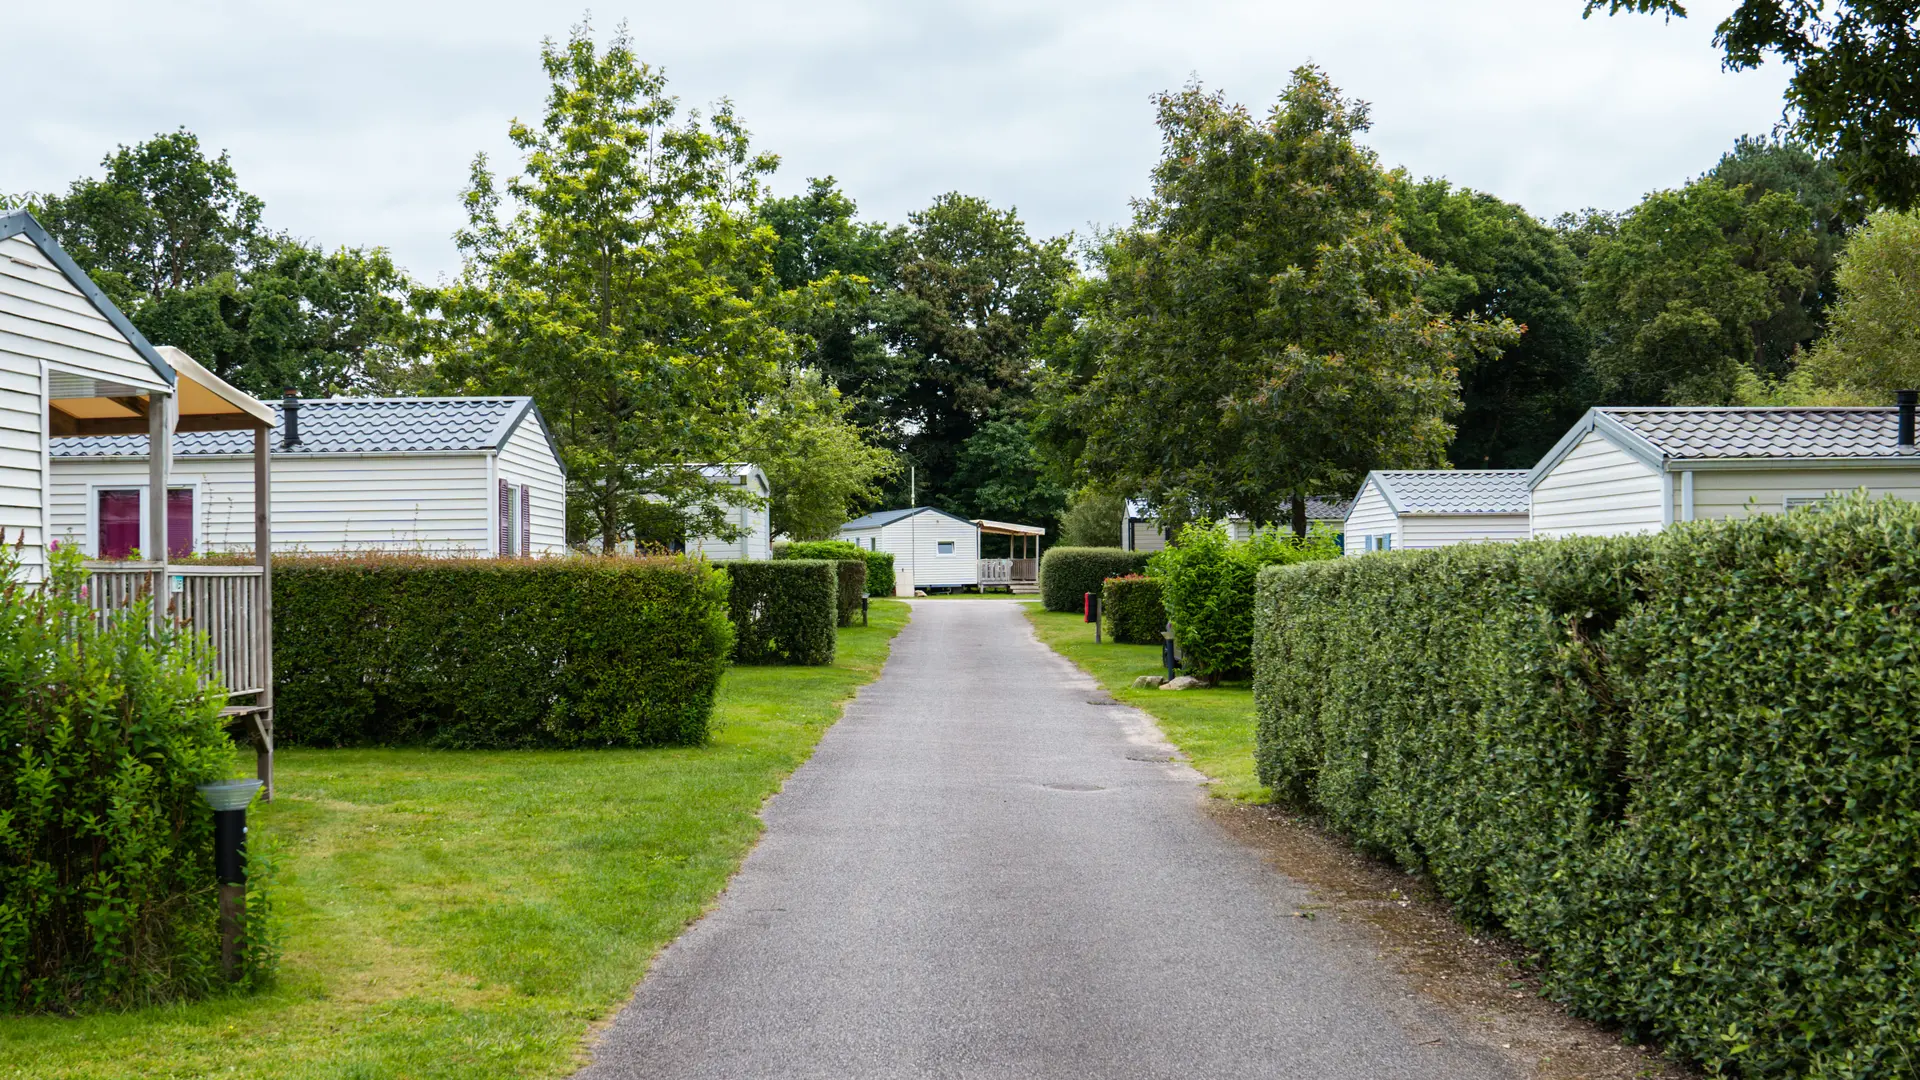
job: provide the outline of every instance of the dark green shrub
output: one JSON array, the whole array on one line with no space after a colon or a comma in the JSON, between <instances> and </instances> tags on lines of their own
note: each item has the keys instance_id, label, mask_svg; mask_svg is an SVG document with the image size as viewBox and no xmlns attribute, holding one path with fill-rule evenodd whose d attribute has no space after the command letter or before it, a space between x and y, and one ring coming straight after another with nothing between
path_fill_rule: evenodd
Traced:
<instances>
[{"instance_id":1,"label":"dark green shrub","mask_svg":"<svg viewBox=\"0 0 1920 1080\"><path fill-rule=\"evenodd\" d=\"M99 623L83 596L87 577L76 552L53 552L44 589L20 583L16 549L0 550L0 788L0 1011L70 1011L87 1008L126 1008L201 996L227 985L220 975L212 815L194 786L231 776L236 757L219 717L225 694L202 689L203 667L193 657L189 637L171 629L153 632L145 602ZM266 978L272 958L259 922L251 924L243 953L243 975L250 986ZM265 911L264 875L254 874L254 910Z\"/></svg>"},{"instance_id":2,"label":"dark green shrub","mask_svg":"<svg viewBox=\"0 0 1920 1080\"><path fill-rule=\"evenodd\" d=\"M867 564L867 592L870 597L892 597L896 591L895 556L892 552L863 551Z\"/></svg>"},{"instance_id":3,"label":"dark green shrub","mask_svg":"<svg viewBox=\"0 0 1920 1080\"><path fill-rule=\"evenodd\" d=\"M446 559L417 556L372 555L276 559L274 571L276 726L280 740L294 744L340 746L420 743L461 748L692 745L705 741L715 693L731 647L725 578L703 562L674 558Z\"/></svg>"},{"instance_id":4,"label":"dark green shrub","mask_svg":"<svg viewBox=\"0 0 1920 1080\"><path fill-rule=\"evenodd\" d=\"M1664 1043L1715 1072L1833 1079L1909 1074L1920 1042L1920 932L1913 901L1920 892L1920 703L1920 505L1854 499L1819 511L1682 525L1655 537L1476 545L1265 571L1260 584L1257 695L1260 776L1281 795L1432 880L1470 922L1499 925L1535 954L1549 992L1582 1013Z\"/></svg>"},{"instance_id":5,"label":"dark green shrub","mask_svg":"<svg viewBox=\"0 0 1920 1080\"><path fill-rule=\"evenodd\" d=\"M731 580L730 615L736 631L734 659L741 664L776 663L802 665L831 665L835 652L839 580L838 561L791 559L787 560L730 562L722 565Z\"/></svg>"},{"instance_id":6,"label":"dark green shrub","mask_svg":"<svg viewBox=\"0 0 1920 1080\"><path fill-rule=\"evenodd\" d=\"M861 606L862 598L869 595L870 553L850 541L804 541L781 544L775 551L775 559L824 559L838 562L839 583L837 597L838 626L852 626ZM891 572L892 558L890 554L886 556L887 570Z\"/></svg>"},{"instance_id":7,"label":"dark green shrub","mask_svg":"<svg viewBox=\"0 0 1920 1080\"><path fill-rule=\"evenodd\" d=\"M1160 644L1166 621L1161 582L1139 575L1106 579L1103 586L1100 612L1104 632L1112 642L1124 644Z\"/></svg>"},{"instance_id":8,"label":"dark green shrub","mask_svg":"<svg viewBox=\"0 0 1920 1080\"><path fill-rule=\"evenodd\" d=\"M1141 574L1147 566L1148 554L1114 548L1092 548L1058 547L1044 552L1040 561L1039 584L1043 605L1048 611L1083 611L1084 593L1100 594L1106 578Z\"/></svg>"},{"instance_id":9,"label":"dark green shrub","mask_svg":"<svg viewBox=\"0 0 1920 1080\"><path fill-rule=\"evenodd\" d=\"M1152 556L1150 574L1163 583L1162 599L1186 666L1198 677L1212 679L1242 676L1252 672L1253 630L1257 576L1264 566L1339 558L1340 550L1330 534L1318 530L1303 540L1274 529L1257 529L1248 541L1233 541L1223 523L1189 525L1180 532L1175 544Z\"/></svg>"}]
</instances>

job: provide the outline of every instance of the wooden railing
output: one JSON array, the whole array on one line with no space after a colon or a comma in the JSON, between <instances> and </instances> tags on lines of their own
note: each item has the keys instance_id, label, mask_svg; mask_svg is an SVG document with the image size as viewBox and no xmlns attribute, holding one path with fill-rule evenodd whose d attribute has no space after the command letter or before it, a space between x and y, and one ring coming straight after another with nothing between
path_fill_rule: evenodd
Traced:
<instances>
[{"instance_id":1,"label":"wooden railing","mask_svg":"<svg viewBox=\"0 0 1920 1080\"><path fill-rule=\"evenodd\" d=\"M233 696L258 694L271 684L270 637L263 623L265 573L259 565L162 564L155 562L102 562L89 562L89 604L101 615L131 607L144 597L159 597L155 613L205 635L209 664Z\"/></svg>"},{"instance_id":2,"label":"wooden railing","mask_svg":"<svg viewBox=\"0 0 1920 1080\"><path fill-rule=\"evenodd\" d=\"M1017 584L1032 584L1038 581L1038 559L1013 559L1009 561L1011 565L1011 582Z\"/></svg>"},{"instance_id":3,"label":"wooden railing","mask_svg":"<svg viewBox=\"0 0 1920 1080\"><path fill-rule=\"evenodd\" d=\"M980 559L979 564L979 586L984 587L1010 587L1013 581L1012 575L1014 560L1008 559Z\"/></svg>"}]
</instances>

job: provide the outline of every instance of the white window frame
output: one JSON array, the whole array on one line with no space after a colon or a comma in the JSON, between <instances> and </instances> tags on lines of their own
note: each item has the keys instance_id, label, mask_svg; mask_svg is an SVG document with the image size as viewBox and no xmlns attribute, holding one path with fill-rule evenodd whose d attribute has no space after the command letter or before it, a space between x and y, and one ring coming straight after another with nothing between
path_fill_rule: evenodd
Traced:
<instances>
[{"instance_id":1,"label":"white window frame","mask_svg":"<svg viewBox=\"0 0 1920 1080\"><path fill-rule=\"evenodd\" d=\"M147 502L150 486L142 478L131 481L98 480L89 482L85 511L85 533L82 539L82 550L88 558L100 558L99 539L99 494L103 491L135 491L138 495L143 537L150 534L145 526L149 519ZM178 481L169 476L169 490L190 490L191 497L190 550L192 554L206 554L201 518L203 503L200 480ZM143 560L153 561L142 547Z\"/></svg>"},{"instance_id":2,"label":"white window frame","mask_svg":"<svg viewBox=\"0 0 1920 1080\"><path fill-rule=\"evenodd\" d=\"M957 553L957 541L953 540L936 540L936 556L955 556Z\"/></svg>"},{"instance_id":3,"label":"white window frame","mask_svg":"<svg viewBox=\"0 0 1920 1080\"><path fill-rule=\"evenodd\" d=\"M1393 550L1392 541L1394 536L1390 533L1387 534L1368 534L1365 538L1367 552L1388 552Z\"/></svg>"}]
</instances>

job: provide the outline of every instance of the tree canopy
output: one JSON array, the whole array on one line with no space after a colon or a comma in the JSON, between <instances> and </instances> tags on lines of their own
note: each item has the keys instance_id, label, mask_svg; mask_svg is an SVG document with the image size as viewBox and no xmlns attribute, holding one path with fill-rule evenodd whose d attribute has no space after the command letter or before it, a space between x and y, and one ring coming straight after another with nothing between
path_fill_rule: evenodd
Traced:
<instances>
[{"instance_id":1,"label":"tree canopy","mask_svg":"<svg viewBox=\"0 0 1920 1080\"><path fill-rule=\"evenodd\" d=\"M1436 311L1419 293L1435 266L1409 250L1398 229L1390 180L1355 137L1369 127L1366 105L1343 97L1320 70L1298 68L1288 89L1263 121L1196 85L1156 99L1164 150L1130 228L1115 233L1096 253L1105 281L1091 294L1086 321L1099 364L1066 414L1087 434L1082 464L1091 474L1138 493L1169 523L1238 514L1257 522L1288 520L1304 536L1306 496L1348 489L1369 468L1439 466L1453 431L1446 418L1459 408L1459 367L1497 354L1519 336L1515 324Z\"/></svg>"},{"instance_id":2,"label":"tree canopy","mask_svg":"<svg viewBox=\"0 0 1920 1080\"><path fill-rule=\"evenodd\" d=\"M1785 99L1791 130L1798 139L1830 156L1851 187L1878 205L1906 209L1920 201L1920 156L1914 151L1920 132L1920 82L1912 74L1920 69L1920 34L1915 31L1920 9L1912 0L1741 0L1736 9L1717 25L1715 41L1729 70L1753 69L1775 56L1794 70ZM1680 0L1585 0L1584 11L1657 13L1684 18L1689 14Z\"/></svg>"},{"instance_id":3,"label":"tree canopy","mask_svg":"<svg viewBox=\"0 0 1920 1080\"><path fill-rule=\"evenodd\" d=\"M1831 311L1830 331L1804 364L1812 384L1841 391L1848 399L1890 403L1896 390L1920 387L1920 211L1878 213L1853 235L1840 258L1837 275L1838 299Z\"/></svg>"}]
</instances>

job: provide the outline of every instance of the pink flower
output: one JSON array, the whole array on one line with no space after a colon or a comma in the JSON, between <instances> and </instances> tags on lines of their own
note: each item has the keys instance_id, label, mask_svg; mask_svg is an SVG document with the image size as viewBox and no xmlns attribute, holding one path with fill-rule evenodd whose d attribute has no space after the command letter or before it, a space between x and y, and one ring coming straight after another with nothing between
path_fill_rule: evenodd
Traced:
<instances>
[{"instance_id":1,"label":"pink flower","mask_svg":"<svg viewBox=\"0 0 1920 1080\"><path fill-rule=\"evenodd\" d=\"M60 550L60 545L58 539L50 542L49 547L49 551L56 552Z\"/></svg>"}]
</instances>

